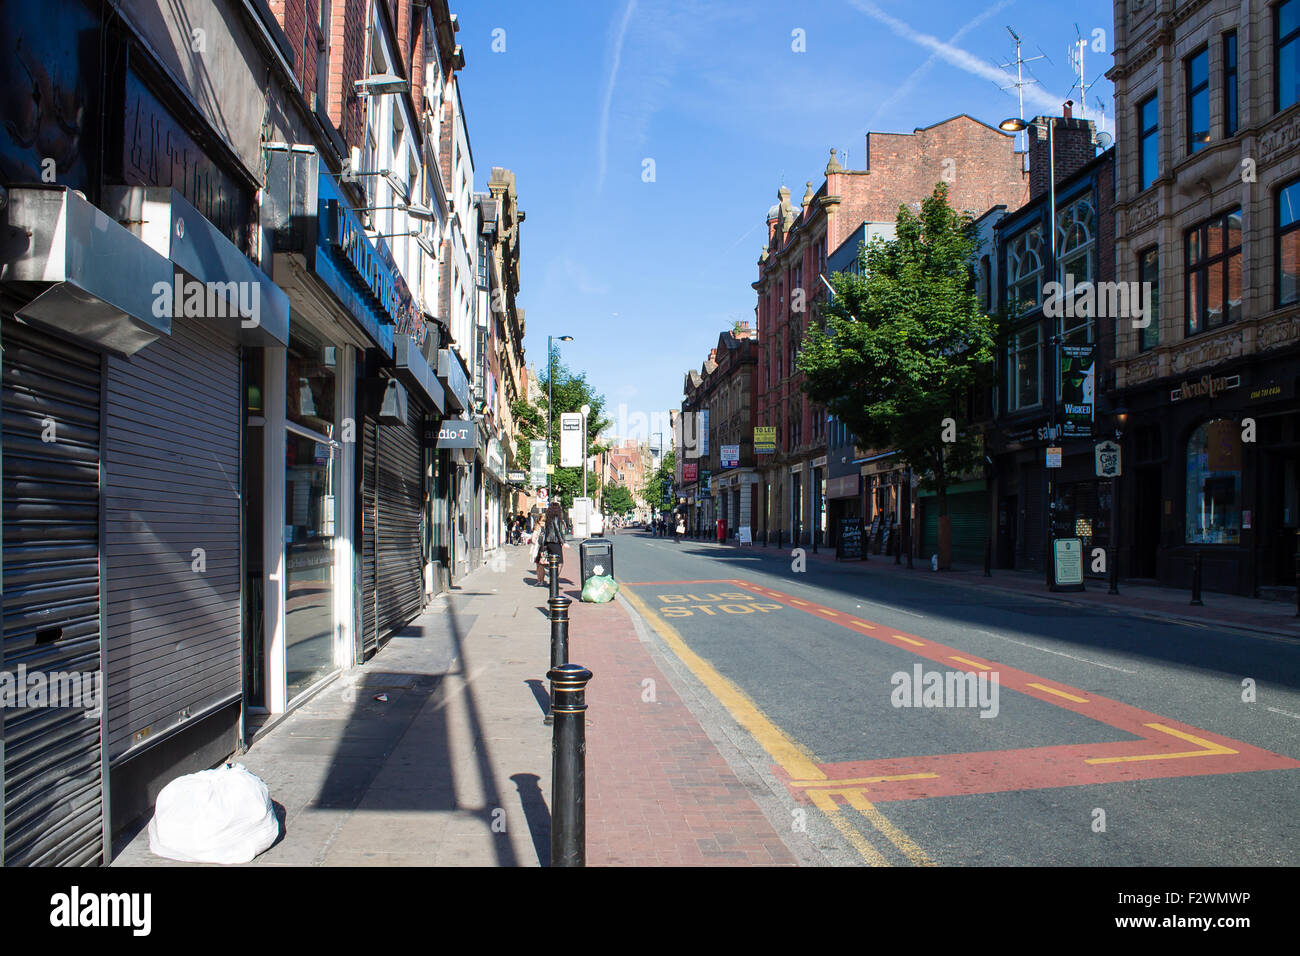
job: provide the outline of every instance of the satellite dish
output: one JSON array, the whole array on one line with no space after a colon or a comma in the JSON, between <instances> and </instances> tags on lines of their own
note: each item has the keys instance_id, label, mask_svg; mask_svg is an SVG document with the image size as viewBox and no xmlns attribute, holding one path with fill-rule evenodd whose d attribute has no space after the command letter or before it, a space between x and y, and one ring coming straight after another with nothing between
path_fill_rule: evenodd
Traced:
<instances>
[{"instance_id":1,"label":"satellite dish","mask_svg":"<svg viewBox=\"0 0 1300 956\"><path fill-rule=\"evenodd\" d=\"M1095 141L1098 147L1104 151L1110 148L1113 143L1113 139L1112 135L1104 131L1096 133Z\"/></svg>"}]
</instances>

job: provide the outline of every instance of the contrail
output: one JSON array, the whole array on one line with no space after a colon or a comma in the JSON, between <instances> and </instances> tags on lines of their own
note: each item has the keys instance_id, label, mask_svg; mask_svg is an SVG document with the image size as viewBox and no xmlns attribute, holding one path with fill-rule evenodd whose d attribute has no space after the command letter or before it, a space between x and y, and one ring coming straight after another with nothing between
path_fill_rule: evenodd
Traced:
<instances>
[{"instance_id":1,"label":"contrail","mask_svg":"<svg viewBox=\"0 0 1300 956\"><path fill-rule=\"evenodd\" d=\"M928 34L921 33L902 21L886 13L869 0L850 0L853 6L884 25L900 37L930 50L952 65L968 73L1002 85L1008 79L1003 72L970 53ZM1025 98L1037 108L1055 114L1060 108L1063 101L1036 86L1027 86L1025 90Z\"/></svg>"},{"instance_id":2,"label":"contrail","mask_svg":"<svg viewBox=\"0 0 1300 956\"><path fill-rule=\"evenodd\" d=\"M873 125L876 119L895 104L911 93L921 78L928 72L939 57L939 52L933 52L926 61L909 75L905 80L877 109L869 125ZM954 44L963 38L966 34L998 12L1014 3L1014 0L1000 0L996 4L990 7L962 27L947 40L948 45Z\"/></svg>"},{"instance_id":3,"label":"contrail","mask_svg":"<svg viewBox=\"0 0 1300 956\"><path fill-rule=\"evenodd\" d=\"M636 4L636 0L628 0L614 42L611 67L604 90L599 123L597 189L603 186L607 165L607 145L612 98L621 61L623 45Z\"/></svg>"}]
</instances>

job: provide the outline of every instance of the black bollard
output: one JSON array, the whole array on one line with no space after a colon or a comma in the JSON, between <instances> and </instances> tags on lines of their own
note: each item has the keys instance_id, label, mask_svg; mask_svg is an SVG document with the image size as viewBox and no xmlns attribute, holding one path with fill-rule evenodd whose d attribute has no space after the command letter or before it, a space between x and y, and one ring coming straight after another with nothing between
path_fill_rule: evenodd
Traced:
<instances>
[{"instance_id":1,"label":"black bollard","mask_svg":"<svg viewBox=\"0 0 1300 956\"><path fill-rule=\"evenodd\" d=\"M570 599L566 596L552 596L548 602L551 632L551 668L555 669L568 663L568 639ZM549 725L554 722L554 698L552 694L552 707L544 719L544 724Z\"/></svg>"},{"instance_id":2,"label":"black bollard","mask_svg":"<svg viewBox=\"0 0 1300 956\"><path fill-rule=\"evenodd\" d=\"M557 597L559 593L558 573L560 560L560 556L553 553L548 552L546 559L548 570L549 599L553 599Z\"/></svg>"},{"instance_id":3,"label":"black bollard","mask_svg":"<svg viewBox=\"0 0 1300 956\"><path fill-rule=\"evenodd\" d=\"M1196 551L1194 559L1191 606L1204 606L1201 598L1202 584L1202 555L1200 551Z\"/></svg>"},{"instance_id":4,"label":"black bollard","mask_svg":"<svg viewBox=\"0 0 1300 956\"><path fill-rule=\"evenodd\" d=\"M1296 591L1296 599L1297 607L1296 616L1300 618L1300 550L1297 550L1295 561Z\"/></svg>"},{"instance_id":5,"label":"black bollard","mask_svg":"<svg viewBox=\"0 0 1300 956\"><path fill-rule=\"evenodd\" d=\"M1108 594L1115 595L1119 595L1118 580L1119 576L1118 557L1117 553L1108 556L1110 563L1109 587Z\"/></svg>"},{"instance_id":6,"label":"black bollard","mask_svg":"<svg viewBox=\"0 0 1300 956\"><path fill-rule=\"evenodd\" d=\"M593 674L578 664L565 664L548 671L554 714L552 749L553 753L552 776L551 867L585 867L585 689Z\"/></svg>"},{"instance_id":7,"label":"black bollard","mask_svg":"<svg viewBox=\"0 0 1300 956\"><path fill-rule=\"evenodd\" d=\"M991 536L986 536L986 543L984 563L984 568L983 577L991 577L992 547L992 540Z\"/></svg>"}]
</instances>

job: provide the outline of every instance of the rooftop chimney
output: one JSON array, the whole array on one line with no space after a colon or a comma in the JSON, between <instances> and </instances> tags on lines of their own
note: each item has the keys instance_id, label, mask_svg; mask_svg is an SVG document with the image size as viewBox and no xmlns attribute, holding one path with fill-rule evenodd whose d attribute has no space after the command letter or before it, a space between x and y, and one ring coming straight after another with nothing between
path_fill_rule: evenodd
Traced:
<instances>
[{"instance_id":1,"label":"rooftop chimney","mask_svg":"<svg viewBox=\"0 0 1300 956\"><path fill-rule=\"evenodd\" d=\"M1049 124L1052 124L1052 137L1055 141L1055 172L1057 185L1076 173L1097 155L1095 143L1095 126L1094 121L1074 118L1072 114L1072 100L1063 104L1063 116L1058 118L1039 116L1032 120L1027 131L1029 142L1030 202L1048 193L1050 187L1049 174L1051 155L1049 151Z\"/></svg>"}]
</instances>

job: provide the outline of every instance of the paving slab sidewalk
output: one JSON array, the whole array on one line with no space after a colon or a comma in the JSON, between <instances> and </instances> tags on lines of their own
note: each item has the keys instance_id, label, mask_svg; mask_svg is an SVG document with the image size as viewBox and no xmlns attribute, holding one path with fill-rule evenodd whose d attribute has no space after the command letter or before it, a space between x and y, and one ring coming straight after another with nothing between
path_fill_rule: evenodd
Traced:
<instances>
[{"instance_id":1,"label":"paving slab sidewalk","mask_svg":"<svg viewBox=\"0 0 1300 956\"><path fill-rule=\"evenodd\" d=\"M531 586L526 548L506 548L498 558L468 575L360 668L345 673L255 739L246 754L234 757L267 783L282 823L280 840L250 866L534 866L550 864L551 728L544 725L549 639L545 588ZM561 590L572 598L569 658L596 673L588 692L587 837L588 865L672 865L794 864L794 858L641 642L622 604L584 605L577 599L577 548L568 549ZM115 866L179 866L150 853L144 819L120 840ZM654 701L643 700L646 679L654 681Z\"/></svg>"}]
</instances>

